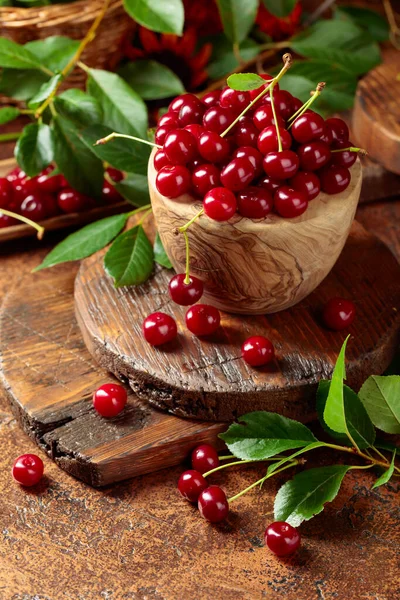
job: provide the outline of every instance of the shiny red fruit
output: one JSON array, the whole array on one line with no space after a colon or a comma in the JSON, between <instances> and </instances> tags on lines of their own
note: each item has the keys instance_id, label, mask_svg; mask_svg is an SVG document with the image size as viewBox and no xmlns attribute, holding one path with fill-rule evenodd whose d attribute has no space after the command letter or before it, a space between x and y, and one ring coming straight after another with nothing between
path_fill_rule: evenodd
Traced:
<instances>
[{"instance_id":1,"label":"shiny red fruit","mask_svg":"<svg viewBox=\"0 0 400 600\"><path fill-rule=\"evenodd\" d=\"M271 106L266 104L262 104L255 112L253 118L253 122L257 129L260 131L271 125L275 126L275 121L272 110ZM284 128L285 126L285 121L282 116L277 113L277 118L278 126Z\"/></svg>"},{"instance_id":2,"label":"shiny red fruit","mask_svg":"<svg viewBox=\"0 0 400 600\"><path fill-rule=\"evenodd\" d=\"M6 177L6 178L9 182L13 184L17 182L18 181L25 179L27 176L25 172L19 167L15 167Z\"/></svg>"},{"instance_id":3,"label":"shiny red fruit","mask_svg":"<svg viewBox=\"0 0 400 600\"><path fill-rule=\"evenodd\" d=\"M257 177L263 173L263 166L262 168L263 161L263 157L261 153L255 148L251 146L241 146L235 150L234 155L233 153L233 158L245 158L249 160L253 167L255 172L255 177Z\"/></svg>"},{"instance_id":4,"label":"shiny red fruit","mask_svg":"<svg viewBox=\"0 0 400 600\"><path fill-rule=\"evenodd\" d=\"M244 91L237 91L227 87L221 92L220 99L220 104L222 107L230 109L237 115L243 111L250 103L250 96L248 92Z\"/></svg>"},{"instance_id":5,"label":"shiny red fruit","mask_svg":"<svg viewBox=\"0 0 400 600\"><path fill-rule=\"evenodd\" d=\"M50 165L39 174L36 178L37 186L40 192L51 193L57 192L60 188L61 179L61 175L59 174L53 176L50 174L54 171L54 167Z\"/></svg>"},{"instance_id":6,"label":"shiny red fruit","mask_svg":"<svg viewBox=\"0 0 400 600\"><path fill-rule=\"evenodd\" d=\"M356 311L355 305L352 301L337 297L329 300L326 304L323 310L323 321L328 328L338 332L350 326L353 322L355 317Z\"/></svg>"},{"instance_id":7,"label":"shiny red fruit","mask_svg":"<svg viewBox=\"0 0 400 600\"><path fill-rule=\"evenodd\" d=\"M218 133L210 131L206 131L199 137L198 144L198 149L201 156L206 160L212 163L217 163L225 161L228 157L230 153L230 144L226 139L221 137Z\"/></svg>"},{"instance_id":8,"label":"shiny red fruit","mask_svg":"<svg viewBox=\"0 0 400 600\"><path fill-rule=\"evenodd\" d=\"M94 393L93 398L93 405L96 411L102 416L106 418L111 418L116 416L122 412L127 402L127 393L125 389L122 385L114 383L107 383L98 388Z\"/></svg>"},{"instance_id":9,"label":"shiny red fruit","mask_svg":"<svg viewBox=\"0 0 400 600\"><path fill-rule=\"evenodd\" d=\"M314 199L320 192L320 180L318 176L313 172L303 171L298 171L294 177L289 180L289 186L294 189L303 193L306 197L308 201Z\"/></svg>"},{"instance_id":10,"label":"shiny red fruit","mask_svg":"<svg viewBox=\"0 0 400 600\"><path fill-rule=\"evenodd\" d=\"M245 189L253 179L255 175L255 170L253 165L248 158L235 158L229 162L227 166L221 171L221 182L224 187L232 191L239 191Z\"/></svg>"},{"instance_id":11,"label":"shiny red fruit","mask_svg":"<svg viewBox=\"0 0 400 600\"><path fill-rule=\"evenodd\" d=\"M33 221L38 222L44 220L47 216L46 204L47 200L46 195L42 194L43 195L31 195L26 197L21 204L20 211L21 215L27 217Z\"/></svg>"},{"instance_id":12,"label":"shiny red fruit","mask_svg":"<svg viewBox=\"0 0 400 600\"><path fill-rule=\"evenodd\" d=\"M8 227L14 225L18 225L19 221L13 217L3 214L0 209L0 229Z\"/></svg>"},{"instance_id":13,"label":"shiny red fruit","mask_svg":"<svg viewBox=\"0 0 400 600\"><path fill-rule=\"evenodd\" d=\"M303 103L299 98L292 96L291 100L292 110L290 117L291 116L297 112L303 105Z\"/></svg>"},{"instance_id":14,"label":"shiny red fruit","mask_svg":"<svg viewBox=\"0 0 400 600\"><path fill-rule=\"evenodd\" d=\"M156 171L162 170L161 169L165 166L171 166L171 163L165 153L162 149L160 149L155 153L153 161Z\"/></svg>"},{"instance_id":15,"label":"shiny red fruit","mask_svg":"<svg viewBox=\"0 0 400 600\"><path fill-rule=\"evenodd\" d=\"M199 473L203 474L219 466L219 457L217 452L214 447L209 444L202 444L194 449L191 456L191 460L192 468L199 472Z\"/></svg>"},{"instance_id":16,"label":"shiny red fruit","mask_svg":"<svg viewBox=\"0 0 400 600\"><path fill-rule=\"evenodd\" d=\"M181 165L164 166L157 174L156 179L156 186L159 193L168 198L174 199L188 192L191 188L191 176L189 170L185 167Z\"/></svg>"},{"instance_id":17,"label":"shiny red fruit","mask_svg":"<svg viewBox=\"0 0 400 600\"><path fill-rule=\"evenodd\" d=\"M209 486L206 480L202 475L202 474L195 470L188 470L183 473L180 477L178 483L178 489L180 493L184 498L190 502L197 502L200 494L204 490Z\"/></svg>"},{"instance_id":18,"label":"shiny red fruit","mask_svg":"<svg viewBox=\"0 0 400 600\"><path fill-rule=\"evenodd\" d=\"M168 125L165 126L157 127L154 138L155 143L161 146L163 145L166 137L168 133L172 130Z\"/></svg>"},{"instance_id":19,"label":"shiny red fruit","mask_svg":"<svg viewBox=\"0 0 400 600\"><path fill-rule=\"evenodd\" d=\"M225 187L218 187L210 190L205 196L203 202L204 213L210 218L216 221L227 221L235 214L237 207L236 197L230 190Z\"/></svg>"},{"instance_id":20,"label":"shiny red fruit","mask_svg":"<svg viewBox=\"0 0 400 600\"><path fill-rule=\"evenodd\" d=\"M291 129L292 136L297 142L303 144L321 138L325 131L325 123L323 118L318 114L314 112L305 113L294 120Z\"/></svg>"},{"instance_id":21,"label":"shiny red fruit","mask_svg":"<svg viewBox=\"0 0 400 600\"><path fill-rule=\"evenodd\" d=\"M259 133L251 118L247 116L243 116L236 125L234 129L234 139L237 146L251 146L256 147Z\"/></svg>"},{"instance_id":22,"label":"shiny red fruit","mask_svg":"<svg viewBox=\"0 0 400 600\"><path fill-rule=\"evenodd\" d=\"M225 494L223 490L217 486L213 485L205 489L199 496L198 503L199 512L204 519L212 523L222 522L227 516L229 512L229 505Z\"/></svg>"},{"instance_id":23,"label":"shiny red fruit","mask_svg":"<svg viewBox=\"0 0 400 600\"><path fill-rule=\"evenodd\" d=\"M260 74L260 78L261 77L267 82L264 85L256 89L249 92L251 101L255 99L271 82L273 78L273 76L267 73L263 73L265 74ZM279 89L279 83L276 83L274 87L274 91L278 91ZM259 102L262 102L263 98L263 96L260 101ZM256 107L259 104L257 101Z\"/></svg>"},{"instance_id":24,"label":"shiny red fruit","mask_svg":"<svg viewBox=\"0 0 400 600\"><path fill-rule=\"evenodd\" d=\"M284 120L288 119L292 113L292 95L288 92L284 90L278 90L278 92L274 86L273 99L277 115L281 116ZM263 98L263 104L267 105L271 105L271 98L270 93Z\"/></svg>"},{"instance_id":25,"label":"shiny red fruit","mask_svg":"<svg viewBox=\"0 0 400 600\"><path fill-rule=\"evenodd\" d=\"M306 197L303 193L288 186L282 186L275 192L274 199L274 206L276 211L281 217L288 218L294 218L299 216L305 212L308 206L308 201Z\"/></svg>"},{"instance_id":26,"label":"shiny red fruit","mask_svg":"<svg viewBox=\"0 0 400 600\"><path fill-rule=\"evenodd\" d=\"M205 94L201 99L204 105L205 104L207 108L218 104L220 99L221 91L219 90L215 90Z\"/></svg>"},{"instance_id":27,"label":"shiny red fruit","mask_svg":"<svg viewBox=\"0 0 400 600\"><path fill-rule=\"evenodd\" d=\"M326 165L330 161L331 153L329 146L323 142L319 141L312 141L299 147L297 151L300 163L301 169L305 171L315 171Z\"/></svg>"},{"instance_id":28,"label":"shiny red fruit","mask_svg":"<svg viewBox=\"0 0 400 600\"><path fill-rule=\"evenodd\" d=\"M325 124L326 129L329 131L331 136L332 136L333 140L346 141L349 139L349 129L346 123L340 118L333 117L326 119Z\"/></svg>"},{"instance_id":29,"label":"shiny red fruit","mask_svg":"<svg viewBox=\"0 0 400 600\"><path fill-rule=\"evenodd\" d=\"M0 180L0 208L7 208L13 200L13 186L11 182L5 178L1 177Z\"/></svg>"},{"instance_id":30,"label":"shiny red fruit","mask_svg":"<svg viewBox=\"0 0 400 600\"><path fill-rule=\"evenodd\" d=\"M264 170L269 177L280 180L289 178L294 176L299 167L299 159L296 153L290 150L284 150L280 152L270 152L264 157L263 166Z\"/></svg>"},{"instance_id":31,"label":"shiny red fruit","mask_svg":"<svg viewBox=\"0 0 400 600\"><path fill-rule=\"evenodd\" d=\"M107 173L112 180L113 181L117 183L121 181L124 179L124 175L122 171L112 167L108 167L106 170ZM61 187L66 187L62 185L61 185Z\"/></svg>"},{"instance_id":32,"label":"shiny red fruit","mask_svg":"<svg viewBox=\"0 0 400 600\"><path fill-rule=\"evenodd\" d=\"M280 180L274 179L266 175L258 182L258 186L264 188L271 193L272 197L273 196L276 190L282 185L282 181Z\"/></svg>"},{"instance_id":33,"label":"shiny red fruit","mask_svg":"<svg viewBox=\"0 0 400 600\"><path fill-rule=\"evenodd\" d=\"M119 202L123 200L123 198L119 192L115 189L115 187L105 180L103 183L102 193L103 199L107 204L111 204Z\"/></svg>"},{"instance_id":34,"label":"shiny red fruit","mask_svg":"<svg viewBox=\"0 0 400 600\"><path fill-rule=\"evenodd\" d=\"M319 175L321 183L321 188L323 192L333 195L344 191L350 183L351 177L350 171L345 167L337 165L329 165L320 171L319 170Z\"/></svg>"},{"instance_id":35,"label":"shiny red fruit","mask_svg":"<svg viewBox=\"0 0 400 600\"><path fill-rule=\"evenodd\" d=\"M189 132L198 140L202 134L205 130L203 126L199 124L195 123L184 126L184 130L185 130Z\"/></svg>"},{"instance_id":36,"label":"shiny red fruit","mask_svg":"<svg viewBox=\"0 0 400 600\"><path fill-rule=\"evenodd\" d=\"M227 128L232 123L235 118L234 113L230 109L224 108L220 106L213 106L204 113L203 119L203 123L204 127L208 130L213 131L219 134L223 133Z\"/></svg>"},{"instance_id":37,"label":"shiny red fruit","mask_svg":"<svg viewBox=\"0 0 400 600\"><path fill-rule=\"evenodd\" d=\"M274 346L268 339L262 336L252 336L245 341L242 346L242 356L246 363L253 367L257 367L265 365L272 361L274 358Z\"/></svg>"},{"instance_id":38,"label":"shiny red fruit","mask_svg":"<svg viewBox=\"0 0 400 600\"><path fill-rule=\"evenodd\" d=\"M352 151L343 149L353 147L353 143L348 140L343 141L334 141L332 145L331 150L342 150L338 152L332 152L330 164L337 165L349 168L356 162L357 158L357 152Z\"/></svg>"},{"instance_id":39,"label":"shiny red fruit","mask_svg":"<svg viewBox=\"0 0 400 600\"><path fill-rule=\"evenodd\" d=\"M161 312L155 312L146 317L143 323L143 333L145 338L148 343L154 346L158 346L171 341L177 336L177 326L175 320L170 316Z\"/></svg>"},{"instance_id":40,"label":"shiny red fruit","mask_svg":"<svg viewBox=\"0 0 400 600\"><path fill-rule=\"evenodd\" d=\"M258 148L260 152L264 155L268 154L269 152L278 151L278 139L275 125L270 125L263 129L259 135L257 143ZM282 144L282 149L285 150L290 148L292 143L292 138L290 134L285 128L279 127L279 132Z\"/></svg>"},{"instance_id":41,"label":"shiny red fruit","mask_svg":"<svg viewBox=\"0 0 400 600\"><path fill-rule=\"evenodd\" d=\"M171 131L166 135L163 147L165 154L172 164L177 165L184 165L195 158L198 154L197 149L197 142L195 137L190 132L183 129L180 129Z\"/></svg>"},{"instance_id":42,"label":"shiny red fruit","mask_svg":"<svg viewBox=\"0 0 400 600\"><path fill-rule=\"evenodd\" d=\"M192 186L195 193L201 197L204 197L205 194L213 188L220 186L220 171L214 164L207 163L195 168L192 174Z\"/></svg>"},{"instance_id":43,"label":"shiny red fruit","mask_svg":"<svg viewBox=\"0 0 400 600\"><path fill-rule=\"evenodd\" d=\"M275 554L280 557L292 554L300 547L301 541L301 537L298 531L288 523L277 521L268 526L265 532L265 542L269 549Z\"/></svg>"},{"instance_id":44,"label":"shiny red fruit","mask_svg":"<svg viewBox=\"0 0 400 600\"><path fill-rule=\"evenodd\" d=\"M64 188L58 195L57 199L60 210L65 213L70 213L81 212L90 208L95 205L92 199L71 188Z\"/></svg>"},{"instance_id":45,"label":"shiny red fruit","mask_svg":"<svg viewBox=\"0 0 400 600\"><path fill-rule=\"evenodd\" d=\"M168 110L169 113L179 113L181 109L186 103L190 104L193 100L195 101L199 99L193 94L187 93L176 97L170 104Z\"/></svg>"},{"instance_id":46,"label":"shiny red fruit","mask_svg":"<svg viewBox=\"0 0 400 600\"><path fill-rule=\"evenodd\" d=\"M171 113L167 112L160 118L157 124L157 127L161 127L165 126L171 130L173 129L177 129L179 128L179 124L178 120L177 115L176 113Z\"/></svg>"},{"instance_id":47,"label":"shiny red fruit","mask_svg":"<svg viewBox=\"0 0 400 600\"><path fill-rule=\"evenodd\" d=\"M273 205L273 201L271 193L266 189L253 186L255 187L250 187L238 193L237 198L238 212L241 216L254 219L260 219L265 217L271 212Z\"/></svg>"},{"instance_id":48,"label":"shiny red fruit","mask_svg":"<svg viewBox=\"0 0 400 600\"><path fill-rule=\"evenodd\" d=\"M205 109L204 104L195 96L191 97L193 98L188 98L183 104L179 112L179 123L181 127L191 124L200 124L202 120Z\"/></svg>"},{"instance_id":49,"label":"shiny red fruit","mask_svg":"<svg viewBox=\"0 0 400 600\"><path fill-rule=\"evenodd\" d=\"M202 281L195 277L190 275L188 284L185 282L186 276L185 274L177 274L169 281L169 294L172 300L178 305L189 306L195 304L203 296L203 285Z\"/></svg>"},{"instance_id":50,"label":"shiny red fruit","mask_svg":"<svg viewBox=\"0 0 400 600\"><path fill-rule=\"evenodd\" d=\"M36 485L41 479L43 475L44 469L43 461L37 455L31 454L25 454L18 457L15 461L12 470L12 475L15 481L24 486L29 487Z\"/></svg>"},{"instance_id":51,"label":"shiny red fruit","mask_svg":"<svg viewBox=\"0 0 400 600\"><path fill-rule=\"evenodd\" d=\"M186 312L186 324L189 330L196 336L205 336L213 334L218 328L220 324L220 313L215 307L204 304L195 304Z\"/></svg>"}]
</instances>

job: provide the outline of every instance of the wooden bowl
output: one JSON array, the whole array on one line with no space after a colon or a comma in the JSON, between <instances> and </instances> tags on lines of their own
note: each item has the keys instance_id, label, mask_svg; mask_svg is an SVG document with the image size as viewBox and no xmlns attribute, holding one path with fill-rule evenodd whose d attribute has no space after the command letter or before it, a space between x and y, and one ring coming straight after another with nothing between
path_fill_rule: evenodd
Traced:
<instances>
[{"instance_id":1,"label":"wooden bowl","mask_svg":"<svg viewBox=\"0 0 400 600\"><path fill-rule=\"evenodd\" d=\"M349 186L343 193L331 196L322 193L310 203L306 212L298 218L284 219L274 214L263 219L253 220L236 215L230 221L219 223L203 217L192 224L188 231L190 243L190 272L204 281L205 291L201 300L227 312L249 314L265 314L280 311L296 304L313 291L332 269L344 246L356 211L362 182L361 165L358 159L351 169L352 178ZM201 202L186 194L175 200L171 200L158 193L155 186L156 173L151 155L149 162L148 176L150 194L157 227L166 252L177 272L185 272L185 244L183 236L174 234L174 230L189 221L201 209Z\"/></svg>"}]
</instances>

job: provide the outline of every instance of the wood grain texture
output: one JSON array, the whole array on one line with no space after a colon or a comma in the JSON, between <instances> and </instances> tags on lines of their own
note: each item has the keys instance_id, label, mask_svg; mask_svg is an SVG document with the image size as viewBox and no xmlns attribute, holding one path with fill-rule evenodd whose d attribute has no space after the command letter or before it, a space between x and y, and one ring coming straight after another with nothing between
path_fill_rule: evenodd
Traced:
<instances>
[{"instance_id":1,"label":"wood grain texture","mask_svg":"<svg viewBox=\"0 0 400 600\"><path fill-rule=\"evenodd\" d=\"M188 332L185 326L185 308L174 304L169 298L167 290L171 272L157 267L155 276L142 286L115 289L110 278L105 275L102 262L103 252L83 261L75 283L76 314L87 346L97 362L118 376L126 378L137 395L153 405L181 416L220 421L229 421L251 410L271 410L302 421L313 419L315 407L314 395L319 379L330 377L336 358L346 334L350 333L354 338L348 349L348 382L357 389L371 371L382 372L390 361L397 343L400 319L400 268L396 260L383 244L355 223L342 255L331 273L313 293L295 307L269 316L243 316L223 313L221 329L208 339L199 339ZM144 340L141 330L142 323L147 314L160 310L172 315L177 321L179 334L177 340L162 348L153 348ZM325 302L336 295L353 299L357 307L357 318L348 332L330 332L321 325L320 312ZM276 356L274 363L259 369L248 367L240 357L240 348L246 338L255 334L267 336L275 346Z\"/></svg>"},{"instance_id":2,"label":"wood grain texture","mask_svg":"<svg viewBox=\"0 0 400 600\"><path fill-rule=\"evenodd\" d=\"M204 282L203 300L225 311L243 314L269 314L291 307L310 294L329 273L343 248L357 207L362 182L360 161L351 168L351 183L344 193L331 196L322 193L310 203L305 213L295 219L285 219L275 214L256 220L245 218L237 214L227 222L217 222L203 216L191 225L188 231L190 243L190 272ZM181 227L194 217L201 208L201 202L186 194L175 200L171 200L158 193L155 184L156 173L152 159L154 152L150 158L148 174L150 195L157 227L165 249L176 271L184 273L186 264L185 243L183 236L174 234L176 228Z\"/></svg>"}]
</instances>

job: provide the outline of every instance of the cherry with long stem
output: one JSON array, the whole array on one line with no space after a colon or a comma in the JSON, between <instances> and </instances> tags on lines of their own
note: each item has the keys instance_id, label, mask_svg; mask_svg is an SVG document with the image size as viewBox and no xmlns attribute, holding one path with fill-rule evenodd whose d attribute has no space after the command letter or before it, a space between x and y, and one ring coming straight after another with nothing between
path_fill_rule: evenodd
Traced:
<instances>
[{"instance_id":1,"label":"cherry with long stem","mask_svg":"<svg viewBox=\"0 0 400 600\"><path fill-rule=\"evenodd\" d=\"M0 214L3 214L11 217L21 221L37 230L37 237L40 241L42 239L45 231L45 228L37 223L26 217L5 209L1 207L0 212Z\"/></svg>"},{"instance_id":2,"label":"cherry with long stem","mask_svg":"<svg viewBox=\"0 0 400 600\"><path fill-rule=\"evenodd\" d=\"M288 130L291 127L296 119L306 112L315 101L321 94L325 86L325 82L321 82L317 85L316 89L310 99L305 102L289 119L289 123Z\"/></svg>"},{"instance_id":3,"label":"cherry with long stem","mask_svg":"<svg viewBox=\"0 0 400 600\"><path fill-rule=\"evenodd\" d=\"M132 140L147 145L158 148L158 149L162 149L162 146L146 140L133 136L125 134L121 134L116 132L113 132L107 136L96 141L94 146L103 145L115 139L116 138L120 138Z\"/></svg>"}]
</instances>

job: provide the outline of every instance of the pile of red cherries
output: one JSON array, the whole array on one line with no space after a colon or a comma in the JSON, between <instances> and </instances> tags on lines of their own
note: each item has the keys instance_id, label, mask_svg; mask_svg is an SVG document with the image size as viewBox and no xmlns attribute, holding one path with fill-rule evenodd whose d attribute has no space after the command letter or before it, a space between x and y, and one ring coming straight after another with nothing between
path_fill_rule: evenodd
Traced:
<instances>
[{"instance_id":1,"label":"pile of red cherries","mask_svg":"<svg viewBox=\"0 0 400 600\"><path fill-rule=\"evenodd\" d=\"M63 175L59 174L51 175L55 168L52 164L35 177L29 178L18 166L5 177L0 178L0 228L6 227L20 223L16 218L2 213L1 208L25 217L35 222L39 222L52 217L63 214L79 213L93 208L98 204L94 199L79 192L71 187ZM103 183L102 198L104 204L111 204L124 200L110 182L105 179ZM123 179L123 172L110 167L107 170L108 178L117 183Z\"/></svg>"},{"instance_id":2,"label":"pile of red cherries","mask_svg":"<svg viewBox=\"0 0 400 600\"><path fill-rule=\"evenodd\" d=\"M184 94L173 100L166 114L161 117L155 135L155 142L161 147L154 156L157 189L163 196L174 199L186 193L202 199L204 212L209 218L219 221L227 221L235 214L254 219L264 218L272 211L285 218L299 217L307 209L308 203L322 191L329 194L336 194L346 189L351 179L349 168L356 162L357 153L343 149L352 147L346 122L338 118L325 119L310 109L294 119L291 126L287 120L302 107L302 102L275 84L273 98L282 146L282 150L278 152L278 140L270 94L266 92L226 134L222 135L241 113L260 94L261 88L247 92L237 91L228 87L207 93L201 100L192 94ZM273 77L267 74L262 76L269 82Z\"/></svg>"}]
</instances>

